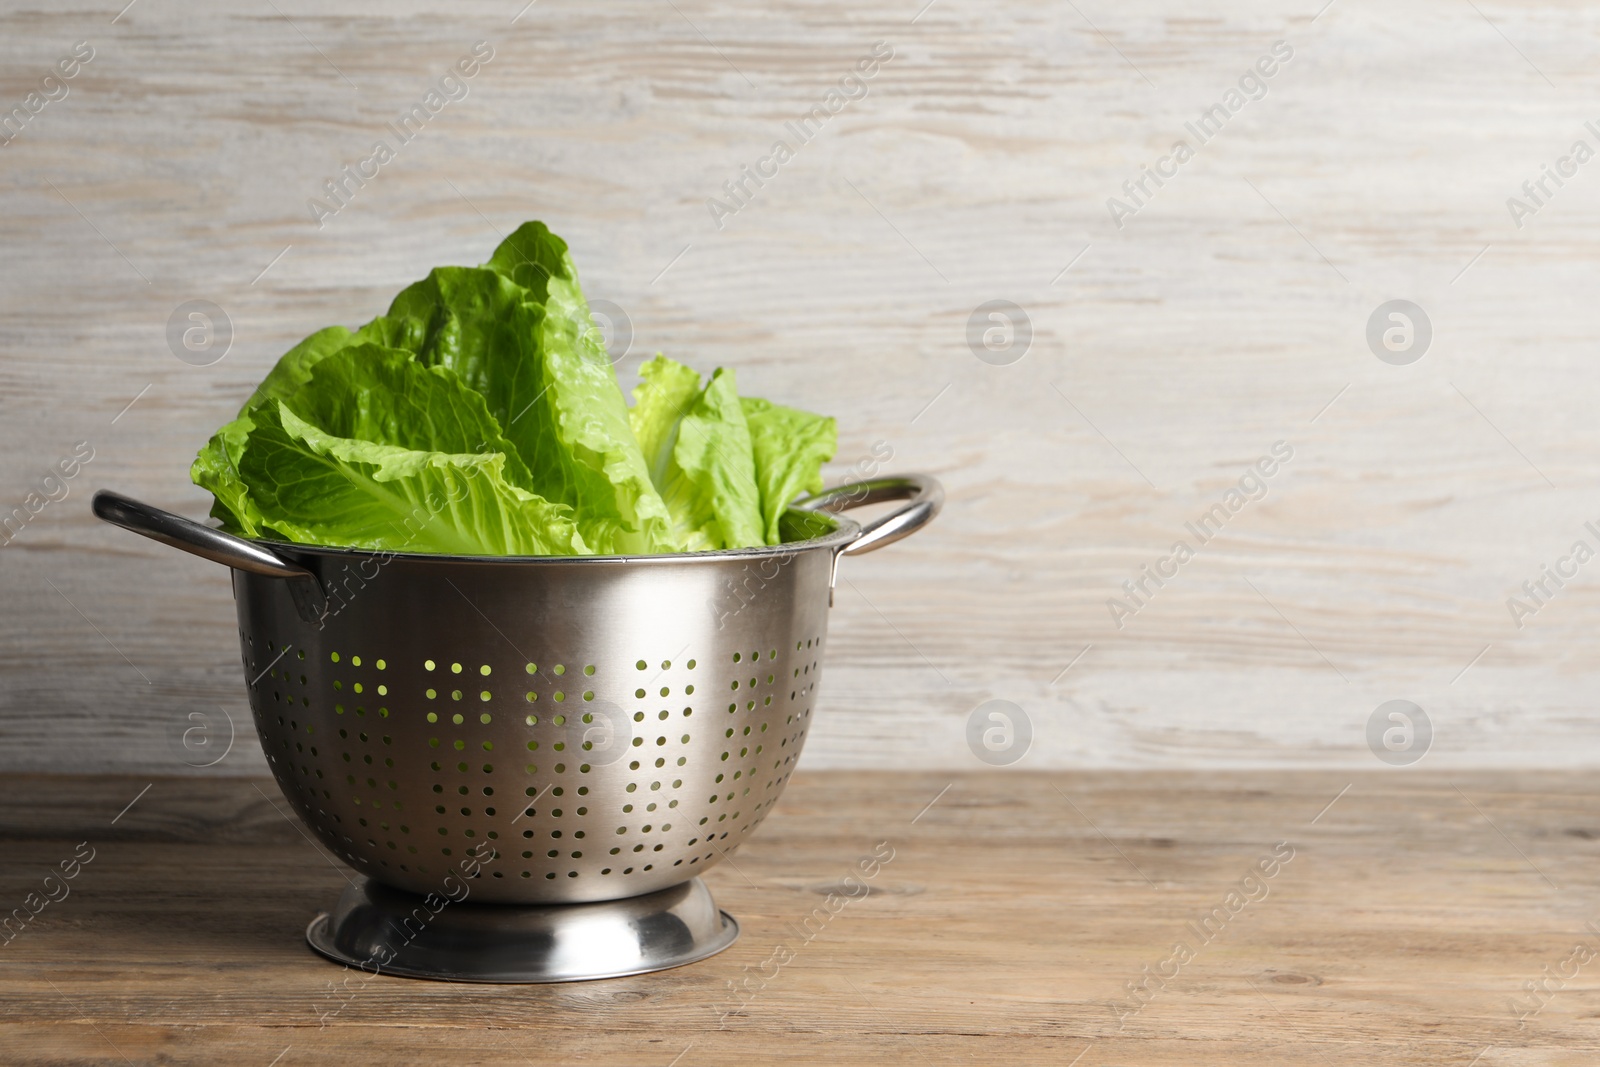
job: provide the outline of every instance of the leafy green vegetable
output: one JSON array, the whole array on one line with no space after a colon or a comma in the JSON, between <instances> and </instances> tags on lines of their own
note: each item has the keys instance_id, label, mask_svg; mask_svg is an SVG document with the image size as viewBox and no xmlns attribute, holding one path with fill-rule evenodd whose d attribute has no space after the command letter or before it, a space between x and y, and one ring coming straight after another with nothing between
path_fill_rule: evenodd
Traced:
<instances>
[{"instance_id":1,"label":"leafy green vegetable","mask_svg":"<svg viewBox=\"0 0 1600 1067\"><path fill-rule=\"evenodd\" d=\"M282 401L295 415L331 435L426 452L504 454L506 474L511 483L529 490L532 480L518 453L502 435L499 425L487 410L483 397L469 388L448 367L423 365L408 352L365 343L347 346L316 365L306 383Z\"/></svg>"},{"instance_id":2,"label":"leafy green vegetable","mask_svg":"<svg viewBox=\"0 0 1600 1067\"><path fill-rule=\"evenodd\" d=\"M681 363L659 356L640 369L641 382L633 391L635 402L629 413L631 429L640 445L653 481L658 485L664 483L676 440L676 429L684 414L694 403L701 391L701 377L699 373Z\"/></svg>"},{"instance_id":3,"label":"leafy green vegetable","mask_svg":"<svg viewBox=\"0 0 1600 1067\"><path fill-rule=\"evenodd\" d=\"M530 303L531 293L494 269L438 268L397 297L386 318L391 322L415 324L405 332L423 338L416 357L423 362L450 368L483 397L531 473L530 488L547 498L573 506L589 543L598 553L673 551L666 507L651 483L636 441L628 428L627 409L612 368L576 286L559 274L544 277L549 304Z\"/></svg>"},{"instance_id":4,"label":"leafy green vegetable","mask_svg":"<svg viewBox=\"0 0 1600 1067\"><path fill-rule=\"evenodd\" d=\"M566 242L550 232L543 222L531 221L523 224L500 244L485 266L503 275L529 292L532 300L538 303L545 303L549 279L555 275L577 282Z\"/></svg>"},{"instance_id":5,"label":"leafy green vegetable","mask_svg":"<svg viewBox=\"0 0 1600 1067\"><path fill-rule=\"evenodd\" d=\"M387 312L353 333L337 325L313 334L283 357L233 421L218 431L196 458L191 477L215 496L213 513L227 528L247 536L277 536L304 543L486 555L630 554L704 550L780 543L778 519L798 492L821 488L820 468L834 449L834 420L737 396L732 371L719 370L703 385L697 372L660 356L646 366L631 412L585 300L566 244L540 223L530 221L504 240L484 267L440 267L399 294Z\"/></svg>"},{"instance_id":6,"label":"leafy green vegetable","mask_svg":"<svg viewBox=\"0 0 1600 1067\"><path fill-rule=\"evenodd\" d=\"M741 402L751 437L754 463L760 488L761 510L767 544L780 544L779 524L784 511L800 494L820 492L824 485L819 468L835 454L837 444L836 421L831 417L824 417L757 398L743 398Z\"/></svg>"},{"instance_id":7,"label":"leafy green vegetable","mask_svg":"<svg viewBox=\"0 0 1600 1067\"><path fill-rule=\"evenodd\" d=\"M689 550L723 549L767 543L763 527L760 496L748 427L735 388L733 372L719 368L703 389L697 372L660 355L641 369L642 383L634 390L637 403L630 414L633 429L649 461L651 478L668 506L675 538Z\"/></svg>"},{"instance_id":8,"label":"leafy green vegetable","mask_svg":"<svg viewBox=\"0 0 1600 1067\"><path fill-rule=\"evenodd\" d=\"M265 519L238 473L238 463L254 424L249 413L268 401L288 396L308 380L312 366L350 343L351 332L343 326L333 326L310 335L284 355L247 401L237 418L219 430L201 451L191 469L192 481L213 493L215 499L212 514L226 526L249 536L260 536Z\"/></svg>"},{"instance_id":9,"label":"leafy green vegetable","mask_svg":"<svg viewBox=\"0 0 1600 1067\"><path fill-rule=\"evenodd\" d=\"M260 407L240 471L248 485L265 487L256 491L273 531L295 542L336 544L365 549L479 555L569 555L589 553L567 510L512 485L504 476L504 454L451 454L413 450L328 435L295 415L283 401Z\"/></svg>"}]
</instances>

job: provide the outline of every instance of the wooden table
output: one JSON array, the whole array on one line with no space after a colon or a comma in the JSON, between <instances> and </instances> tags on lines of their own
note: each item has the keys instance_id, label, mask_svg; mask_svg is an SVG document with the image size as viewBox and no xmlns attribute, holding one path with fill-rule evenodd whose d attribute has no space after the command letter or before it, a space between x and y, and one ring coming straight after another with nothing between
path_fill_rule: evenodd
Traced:
<instances>
[{"instance_id":1,"label":"wooden table","mask_svg":"<svg viewBox=\"0 0 1600 1067\"><path fill-rule=\"evenodd\" d=\"M17 908L59 862L94 851L60 898L0 947L0 1061L9 1064L623 1064L636 1065L902 1063L1149 1065L1592 1064L1600 1060L1600 893L1600 797L1582 774L1391 773L1371 775L1107 773L801 773L753 842L708 877L722 905L744 924L738 944L708 962L656 975L559 986L463 986L381 977L357 981L337 1000L329 990L343 973L307 950L300 934L310 915L332 901L346 880L306 839L270 780L15 776L0 785L0 905ZM801 924L881 841L894 851L865 895L843 904L809 940ZM1547 992L1533 1000L1523 983L1543 978Z\"/></svg>"}]
</instances>

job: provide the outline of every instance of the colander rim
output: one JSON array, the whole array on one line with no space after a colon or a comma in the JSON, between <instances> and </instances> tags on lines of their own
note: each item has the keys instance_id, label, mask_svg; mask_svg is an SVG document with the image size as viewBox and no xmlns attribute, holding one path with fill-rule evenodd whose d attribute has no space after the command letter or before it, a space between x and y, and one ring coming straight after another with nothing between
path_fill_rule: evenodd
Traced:
<instances>
[{"instance_id":1,"label":"colander rim","mask_svg":"<svg viewBox=\"0 0 1600 1067\"><path fill-rule=\"evenodd\" d=\"M824 549L842 550L860 536L863 526L849 516L790 507L787 514L804 516L807 522L830 522L835 528L821 536L770 546L689 552L630 555L546 556L507 556L465 555L312 545L261 537L233 536L294 561L308 557L359 558L383 557L387 561L427 564L582 566L633 564L663 565L688 562L711 563L734 560L789 556Z\"/></svg>"}]
</instances>

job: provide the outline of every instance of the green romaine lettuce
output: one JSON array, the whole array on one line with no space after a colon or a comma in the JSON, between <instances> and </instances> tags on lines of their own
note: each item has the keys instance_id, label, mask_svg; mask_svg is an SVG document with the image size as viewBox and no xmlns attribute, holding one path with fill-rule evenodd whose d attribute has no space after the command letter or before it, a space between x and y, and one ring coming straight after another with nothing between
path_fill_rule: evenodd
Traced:
<instances>
[{"instance_id":1,"label":"green romaine lettuce","mask_svg":"<svg viewBox=\"0 0 1600 1067\"><path fill-rule=\"evenodd\" d=\"M468 387L480 393L531 474L530 488L545 498L572 505L588 544L601 553L674 551L665 507L649 478L641 452L628 427L627 409L613 370L575 284L556 274L546 279L547 304L529 303L530 292L493 269L448 267L438 269L399 295L386 317L390 322L412 324L406 332L423 339L416 355L420 362L452 369Z\"/></svg>"},{"instance_id":2,"label":"green romaine lettuce","mask_svg":"<svg viewBox=\"0 0 1600 1067\"><path fill-rule=\"evenodd\" d=\"M501 243L484 267L440 267L396 297L388 311L353 333L337 325L314 334L286 353L244 406L202 449L190 474L214 495L213 515L234 532L314 544L483 555L641 554L780 544L778 519L796 494L821 487L820 468L834 449L834 420L737 396L732 371L719 370L705 383L689 368L660 357L644 368L636 408L629 410L582 291L566 244L540 223L530 221Z\"/></svg>"},{"instance_id":3,"label":"green romaine lettuce","mask_svg":"<svg viewBox=\"0 0 1600 1067\"><path fill-rule=\"evenodd\" d=\"M837 443L836 421L831 417L824 417L757 398L742 398L741 403L751 437L754 463L760 488L761 509L766 544L780 544L779 522L786 509L799 495L820 492L823 486L820 467L835 454Z\"/></svg>"},{"instance_id":4,"label":"green romaine lettuce","mask_svg":"<svg viewBox=\"0 0 1600 1067\"><path fill-rule=\"evenodd\" d=\"M529 292L531 302L545 303L551 276L559 276L577 282L567 243L552 233L542 222L531 221L523 224L500 244L484 266L499 273Z\"/></svg>"},{"instance_id":5,"label":"green romaine lettuce","mask_svg":"<svg viewBox=\"0 0 1600 1067\"><path fill-rule=\"evenodd\" d=\"M449 367L423 365L408 352L366 343L349 345L316 365L306 383L281 401L300 418L330 435L418 451L452 453L497 453L504 456L506 477L514 484L531 491L531 477L512 443L505 439L480 394L466 387Z\"/></svg>"},{"instance_id":6,"label":"green romaine lettuce","mask_svg":"<svg viewBox=\"0 0 1600 1067\"><path fill-rule=\"evenodd\" d=\"M478 555L561 555L590 554L567 510L513 485L504 476L504 454L455 454L413 450L328 435L294 414L282 400L260 407L239 469L269 520L268 530L292 541L380 550Z\"/></svg>"},{"instance_id":7,"label":"green romaine lettuce","mask_svg":"<svg viewBox=\"0 0 1600 1067\"><path fill-rule=\"evenodd\" d=\"M635 390L636 405L630 413L633 431L645 451L652 479L671 515L673 536L686 550L698 551L766 544L750 434L735 388L734 373L720 368L702 389L698 372L660 355L641 369L642 382Z\"/></svg>"},{"instance_id":8,"label":"green romaine lettuce","mask_svg":"<svg viewBox=\"0 0 1600 1067\"><path fill-rule=\"evenodd\" d=\"M249 412L269 401L289 396L309 379L311 368L323 359L349 344L352 334L344 326L333 326L310 335L284 355L247 401L233 421L219 429L202 449L191 468L191 480L214 493L212 514L227 527L249 536L260 536L265 517L251 500L246 486L238 474L238 461L254 425Z\"/></svg>"}]
</instances>

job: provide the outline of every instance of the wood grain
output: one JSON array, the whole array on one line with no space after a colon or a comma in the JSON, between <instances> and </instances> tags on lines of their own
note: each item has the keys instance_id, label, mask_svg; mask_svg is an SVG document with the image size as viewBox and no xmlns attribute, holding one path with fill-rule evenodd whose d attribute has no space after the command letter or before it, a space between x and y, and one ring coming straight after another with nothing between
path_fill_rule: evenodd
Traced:
<instances>
[{"instance_id":1,"label":"wood grain","mask_svg":"<svg viewBox=\"0 0 1600 1067\"><path fill-rule=\"evenodd\" d=\"M481 0L439 5L341 0L248 5L113 3L0 7L0 105L9 110L80 39L97 55L0 155L0 515L23 503L57 460L87 440L96 457L0 554L0 769L184 771L177 740L193 712L244 711L224 574L94 522L86 506L92 489L107 485L196 516L208 502L186 479L189 459L288 345L323 324L363 322L435 263L477 263L517 221L539 216L571 240L590 295L626 308L636 333L623 378L657 349L706 367L736 366L744 390L838 415L839 476L886 441L893 469L934 471L951 490L947 513L926 534L844 568L811 766L976 767L964 741L968 713L991 697L1020 703L1035 724L1031 766L1374 766L1362 731L1378 703L1403 696L1427 708L1438 734L1430 760L1454 767L1592 765L1600 753L1592 648L1600 594L1584 570L1519 630L1505 602L1600 518L1591 492L1600 388L1592 369L1598 165L1585 166L1517 229L1505 201L1586 133L1597 83L1589 49L1600 11L1575 3L1194 5L1016 2L787 0L765 4ZM320 229L306 204L479 39L496 58ZM1120 230L1105 205L1280 38L1295 57ZM1106 605L1280 439L1294 460L1121 629ZM720 230L705 204L883 39L895 58ZM1369 314L1397 297L1422 304L1434 326L1430 351L1411 367L1380 363L1363 340ZM204 368L173 358L167 318L190 298L221 304L237 333L226 359ZM1033 326L1031 349L1009 367L981 363L967 344L968 317L993 298L1022 305ZM212 773L260 773L260 751L246 738Z\"/></svg>"},{"instance_id":2,"label":"wood grain","mask_svg":"<svg viewBox=\"0 0 1600 1067\"><path fill-rule=\"evenodd\" d=\"M744 931L733 949L700 964L650 976L546 987L455 986L377 976L342 1001L327 992L343 973L304 947L302 928L345 884L280 812L283 802L271 780L16 775L0 783L0 903L13 907L83 839L97 851L61 899L0 948L0 1043L6 1063L251 1064L437 1062L666 1065L854 1063L1152 1065L1508 1065L1593 1063L1600 1050L1591 1023L1600 1003L1591 963L1563 982L1548 983L1577 943L1600 947L1591 885L1600 847L1594 783L1578 773L1236 773L1104 772L1070 773L802 772L761 832L707 880ZM871 887L806 941L796 926L881 841L894 850ZM1265 855L1293 854L1205 944L1188 924L1221 907ZM1133 1012L1127 986L1159 968L1179 939L1194 943L1195 956ZM1552 992L1528 1015L1523 983L1541 979ZM748 1000L732 998L730 983L769 974ZM776 972L768 961L780 945L794 953Z\"/></svg>"}]
</instances>

